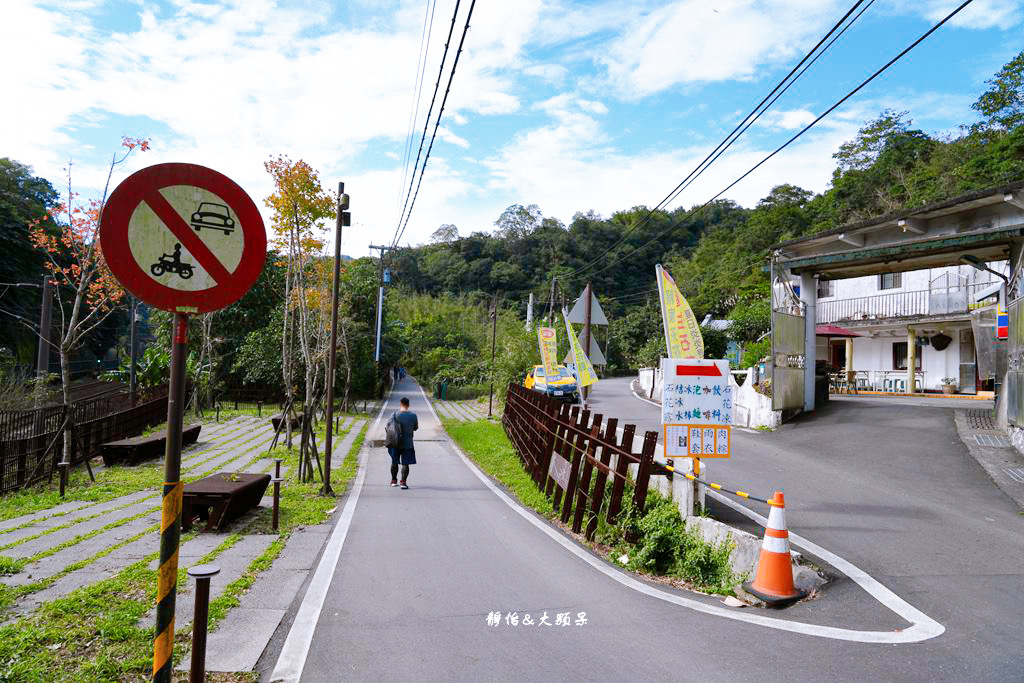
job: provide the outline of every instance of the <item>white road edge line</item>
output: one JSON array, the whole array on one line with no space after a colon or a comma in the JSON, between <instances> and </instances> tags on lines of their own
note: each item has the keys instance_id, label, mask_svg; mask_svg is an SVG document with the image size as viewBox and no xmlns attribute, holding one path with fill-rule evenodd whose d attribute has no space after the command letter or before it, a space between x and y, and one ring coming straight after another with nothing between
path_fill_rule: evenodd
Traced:
<instances>
[{"instance_id":1,"label":"white road edge line","mask_svg":"<svg viewBox=\"0 0 1024 683\"><path fill-rule=\"evenodd\" d=\"M489 489L511 508L540 530L586 563L621 584L646 595L704 613L794 633L854 642L889 644L921 642L938 636L945 632L945 627L907 603L872 577L844 559L790 532L791 543L812 552L842 571L876 599L899 616L912 624L909 628L898 631L862 631L790 621L733 610L704 603L657 589L621 572L584 550L524 508L497 487L452 441L451 446L463 461ZM768 521L743 507L741 512L745 511L764 524ZM741 508L730 501L726 501L731 506ZM717 500L720 495L710 492Z\"/></svg>"},{"instance_id":2,"label":"white road edge line","mask_svg":"<svg viewBox=\"0 0 1024 683\"><path fill-rule=\"evenodd\" d=\"M366 464L371 450L364 445L354 485L322 556L293 622L270 679L274 683L296 683L300 680L323 605L337 566L342 547L346 539L365 478ZM368 429L367 434L376 429L380 422L391 395L389 391L372 426Z\"/></svg>"}]
</instances>

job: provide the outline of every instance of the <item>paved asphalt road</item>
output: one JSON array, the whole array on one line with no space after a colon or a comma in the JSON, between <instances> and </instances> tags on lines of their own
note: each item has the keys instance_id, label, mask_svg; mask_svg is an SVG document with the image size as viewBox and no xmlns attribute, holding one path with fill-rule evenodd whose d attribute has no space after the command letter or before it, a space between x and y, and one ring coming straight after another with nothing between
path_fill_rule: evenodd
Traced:
<instances>
[{"instance_id":1,"label":"paved asphalt road","mask_svg":"<svg viewBox=\"0 0 1024 683\"><path fill-rule=\"evenodd\" d=\"M415 385L407 378L392 397L409 396L421 422L409 491L389 487L388 459L383 449L371 450L350 523L319 614L286 618L294 630L316 623L300 680L537 681L566 680L859 680L898 681L1024 680L1024 516L994 487L957 439L950 412L909 406L842 404L771 434L738 434L733 460L714 464L714 478L722 483L743 484L760 493L785 485L790 528L858 565L947 628L942 636L916 644L864 644L788 632L702 613L634 590L592 567L507 505L457 456ZM908 625L841 576L827 588L823 598L768 615L854 629L893 630ZM625 381L609 380L600 384L594 399L609 417L657 419L657 410L630 396ZM572 626L487 625L488 614L514 612L538 621L544 612L553 625L559 614L570 613ZM268 681L285 634L280 634L259 668ZM708 605L719 605L718 599L677 592ZM764 610L743 609L744 614L766 615ZM575 624L582 611L587 624Z\"/></svg>"}]
</instances>

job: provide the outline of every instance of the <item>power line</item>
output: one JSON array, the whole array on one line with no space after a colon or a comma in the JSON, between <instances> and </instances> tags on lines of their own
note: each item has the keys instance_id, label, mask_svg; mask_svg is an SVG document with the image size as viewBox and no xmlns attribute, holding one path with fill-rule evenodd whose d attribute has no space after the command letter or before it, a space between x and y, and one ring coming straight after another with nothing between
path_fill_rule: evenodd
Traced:
<instances>
[{"instance_id":1,"label":"power line","mask_svg":"<svg viewBox=\"0 0 1024 683\"><path fill-rule=\"evenodd\" d=\"M420 188L427 163L432 149L454 77L463 48L464 42L469 30L471 17L477 0L472 0L466 19L456 54L454 58L445 93L440 106L431 139L424 160L412 199L412 203L408 206L408 211L405 215L405 221L393 242L391 246L397 245L407 226Z\"/></svg>"},{"instance_id":2,"label":"power line","mask_svg":"<svg viewBox=\"0 0 1024 683\"><path fill-rule=\"evenodd\" d=\"M410 114L402 171L396 203L396 210L401 202L401 196L408 174L408 166L410 161L417 115L419 108L425 74L426 60L429 50L436 0L428 0L424 18L424 25L421 34L421 42L415 80L415 93Z\"/></svg>"},{"instance_id":3,"label":"power line","mask_svg":"<svg viewBox=\"0 0 1024 683\"><path fill-rule=\"evenodd\" d=\"M818 52L819 48L835 33L865 0L858 0L791 70L701 162L663 199L639 221L625 231L619 240L586 265L566 277L573 277L584 272L596 264L614 249L623 244L629 235L647 223L657 211L668 205L683 189L695 180L751 126L792 84L796 82L817 59L828 50L847 28L853 24L874 1L872 0L825 48ZM817 55L801 72L796 73L817 51Z\"/></svg>"},{"instance_id":4,"label":"power line","mask_svg":"<svg viewBox=\"0 0 1024 683\"><path fill-rule=\"evenodd\" d=\"M719 192L700 206L690 210L680 219L672 223L669 228L642 245L633 249L631 256L660 240L685 220L700 212L796 140L876 78L966 7L974 0L965 1L870 76L836 102L810 123ZM592 275L602 272L617 262L613 261L595 271Z\"/></svg>"},{"instance_id":5,"label":"power line","mask_svg":"<svg viewBox=\"0 0 1024 683\"><path fill-rule=\"evenodd\" d=\"M393 247L400 238L400 227L405 216L407 208L411 211L409 204L410 196L412 192L412 180L415 176L422 152L433 109L439 89L454 29L461 0L456 0L455 6L441 62L437 79L431 101L425 121L424 128L420 141L419 148L410 180L409 190L407 191L405 201L396 226L396 236L392 243ZM424 168L427 163L424 159ZM420 176L422 179L422 170Z\"/></svg>"}]
</instances>

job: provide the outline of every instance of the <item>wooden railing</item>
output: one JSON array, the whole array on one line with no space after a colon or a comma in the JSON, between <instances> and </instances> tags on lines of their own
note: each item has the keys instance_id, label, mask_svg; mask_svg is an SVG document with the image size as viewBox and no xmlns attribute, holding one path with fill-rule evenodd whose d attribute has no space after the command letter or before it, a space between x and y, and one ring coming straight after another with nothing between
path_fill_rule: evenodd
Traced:
<instances>
[{"instance_id":1,"label":"wooden railing","mask_svg":"<svg viewBox=\"0 0 1024 683\"><path fill-rule=\"evenodd\" d=\"M509 387L502 423L506 433L535 482L550 498L563 523L571 523L573 533L585 533L587 539L594 539L601 513L613 525L621 512L626 486L632 485L633 506L638 513L644 510L651 475L666 475L666 470L653 461L659 432L646 431L640 453L632 452L636 425L625 425L619 439L617 418L604 419L603 415L555 401L549 397L514 384ZM603 505L610 477L611 485L607 506ZM635 475L630 479L630 467L635 465Z\"/></svg>"}]
</instances>

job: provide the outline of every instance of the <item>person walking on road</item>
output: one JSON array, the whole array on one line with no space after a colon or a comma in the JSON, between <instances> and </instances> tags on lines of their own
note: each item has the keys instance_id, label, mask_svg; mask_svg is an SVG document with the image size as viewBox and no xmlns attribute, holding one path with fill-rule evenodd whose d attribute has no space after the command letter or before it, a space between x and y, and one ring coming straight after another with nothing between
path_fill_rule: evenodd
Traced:
<instances>
[{"instance_id":1,"label":"person walking on road","mask_svg":"<svg viewBox=\"0 0 1024 683\"><path fill-rule=\"evenodd\" d=\"M418 419L416 414L410 411L410 403L408 397L402 397L400 401L400 409L395 416L399 429L399 440L397 446L389 446L388 451L392 461L391 468L391 487L400 485L402 489L409 489L407 482L410 465L416 464L413 436L413 432L418 429ZM397 480L399 465L401 465L401 481Z\"/></svg>"}]
</instances>

